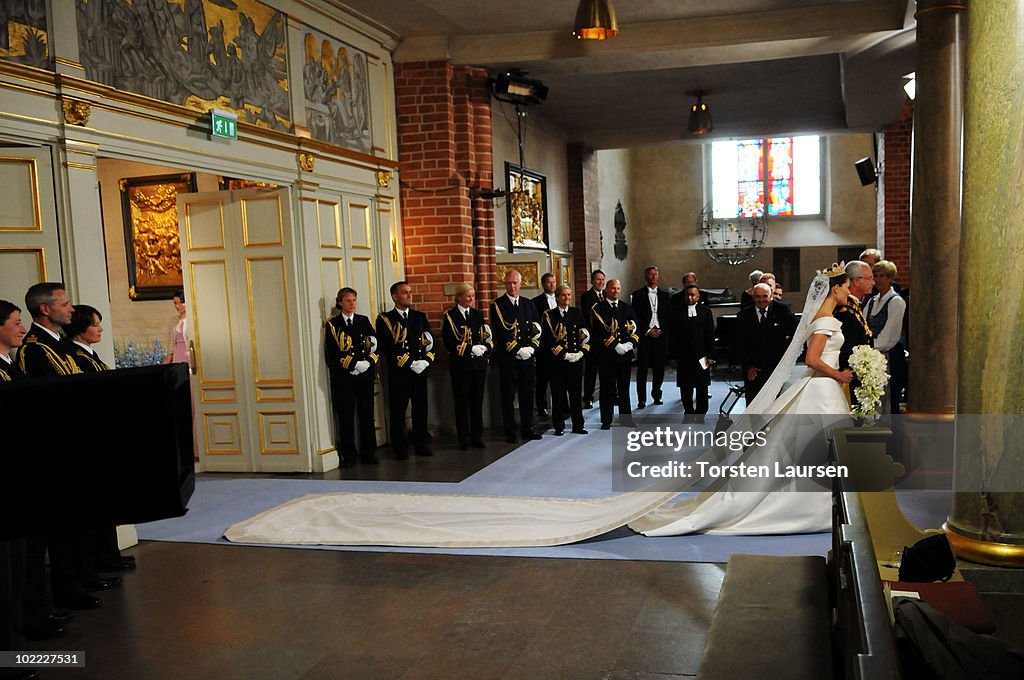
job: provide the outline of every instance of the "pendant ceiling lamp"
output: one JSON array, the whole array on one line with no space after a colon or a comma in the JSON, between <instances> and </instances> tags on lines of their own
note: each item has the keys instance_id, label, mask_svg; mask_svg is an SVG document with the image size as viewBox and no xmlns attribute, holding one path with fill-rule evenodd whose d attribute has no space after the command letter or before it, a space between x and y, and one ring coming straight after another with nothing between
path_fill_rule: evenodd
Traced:
<instances>
[{"instance_id":1,"label":"pendant ceiling lamp","mask_svg":"<svg viewBox=\"0 0 1024 680\"><path fill-rule=\"evenodd\" d=\"M614 9L610 0L580 0L575 19L573 34L577 39L598 40L603 40L617 36L619 32Z\"/></svg>"},{"instance_id":2,"label":"pendant ceiling lamp","mask_svg":"<svg viewBox=\"0 0 1024 680\"><path fill-rule=\"evenodd\" d=\"M702 100L705 91L698 91L690 93L698 98L696 104L692 105L688 123L688 131L695 135L703 135L712 131L713 127L712 118L707 105Z\"/></svg>"}]
</instances>

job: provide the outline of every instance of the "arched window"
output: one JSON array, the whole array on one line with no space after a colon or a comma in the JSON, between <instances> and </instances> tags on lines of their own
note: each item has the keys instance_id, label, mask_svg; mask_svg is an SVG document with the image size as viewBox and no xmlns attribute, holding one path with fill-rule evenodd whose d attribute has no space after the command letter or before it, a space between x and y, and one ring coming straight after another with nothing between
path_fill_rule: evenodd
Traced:
<instances>
[{"instance_id":1,"label":"arched window","mask_svg":"<svg viewBox=\"0 0 1024 680\"><path fill-rule=\"evenodd\" d=\"M819 136L801 136L714 142L711 146L712 197L715 217L756 216L766 212L770 216L793 216L820 215L822 211L821 140Z\"/></svg>"}]
</instances>

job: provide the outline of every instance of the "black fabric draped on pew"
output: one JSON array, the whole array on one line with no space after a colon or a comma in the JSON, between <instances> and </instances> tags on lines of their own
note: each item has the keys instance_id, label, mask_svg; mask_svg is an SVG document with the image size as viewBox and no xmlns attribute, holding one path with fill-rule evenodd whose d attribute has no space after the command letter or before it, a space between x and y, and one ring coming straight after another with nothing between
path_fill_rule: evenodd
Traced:
<instances>
[{"instance_id":1,"label":"black fabric draped on pew","mask_svg":"<svg viewBox=\"0 0 1024 680\"><path fill-rule=\"evenodd\" d=\"M0 441L0 537L38 534L49 528L108 522L117 524L140 523L184 515L195 486L191 400L187 365L172 364L51 378L28 379L0 384Z\"/></svg>"}]
</instances>

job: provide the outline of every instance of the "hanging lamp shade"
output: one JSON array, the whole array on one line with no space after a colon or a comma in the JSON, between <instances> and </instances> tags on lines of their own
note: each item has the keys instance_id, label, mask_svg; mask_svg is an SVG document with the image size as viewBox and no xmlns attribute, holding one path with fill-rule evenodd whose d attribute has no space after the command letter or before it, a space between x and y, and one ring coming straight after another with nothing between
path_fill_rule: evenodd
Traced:
<instances>
[{"instance_id":1,"label":"hanging lamp shade","mask_svg":"<svg viewBox=\"0 0 1024 680\"><path fill-rule=\"evenodd\" d=\"M573 34L578 39L603 40L617 36L619 32L614 9L610 0L580 0L574 24Z\"/></svg>"},{"instance_id":2,"label":"hanging lamp shade","mask_svg":"<svg viewBox=\"0 0 1024 680\"><path fill-rule=\"evenodd\" d=\"M688 123L688 131L695 135L703 135L712 131L713 127L712 118L708 106L704 103L702 99L704 92L696 92L697 99L697 103L692 105Z\"/></svg>"}]
</instances>

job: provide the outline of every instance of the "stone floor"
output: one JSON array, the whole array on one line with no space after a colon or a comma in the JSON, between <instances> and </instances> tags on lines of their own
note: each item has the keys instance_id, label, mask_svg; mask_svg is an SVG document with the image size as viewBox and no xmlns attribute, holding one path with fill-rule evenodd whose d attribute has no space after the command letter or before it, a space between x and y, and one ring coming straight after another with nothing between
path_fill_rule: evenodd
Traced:
<instances>
[{"instance_id":1,"label":"stone floor","mask_svg":"<svg viewBox=\"0 0 1024 680\"><path fill-rule=\"evenodd\" d=\"M86 669L42 670L40 677L109 680L205 679L286 680L398 678L563 678L642 679L695 677L726 566L708 564L391 554L145 542L127 552L137 556L139 570L125 575L123 587L102 594L103 608L77 614L64 638L34 646L41 650L86 650ZM301 477L458 482L514 448L493 436L485 451L461 452L439 441L434 458L393 461L387 448L379 450L382 465ZM989 578L986 597L1003 638L1024 649L1024 590L1011 578Z\"/></svg>"}]
</instances>

